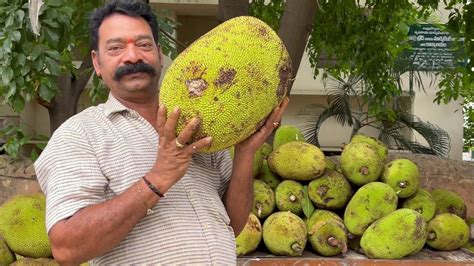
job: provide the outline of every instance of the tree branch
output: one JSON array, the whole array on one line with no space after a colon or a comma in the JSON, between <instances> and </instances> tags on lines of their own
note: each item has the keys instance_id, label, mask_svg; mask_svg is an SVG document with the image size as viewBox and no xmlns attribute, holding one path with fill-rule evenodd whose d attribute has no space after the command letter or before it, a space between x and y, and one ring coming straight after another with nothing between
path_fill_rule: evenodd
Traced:
<instances>
[{"instance_id":1,"label":"tree branch","mask_svg":"<svg viewBox=\"0 0 474 266\"><path fill-rule=\"evenodd\" d=\"M221 23L232 18L245 15L248 15L249 9L249 1L247 0L219 0L218 11L218 19L219 23Z\"/></svg>"},{"instance_id":2,"label":"tree branch","mask_svg":"<svg viewBox=\"0 0 474 266\"><path fill-rule=\"evenodd\" d=\"M298 70L307 42L309 34L313 26L314 18L316 14L317 4L317 0L300 0L296 1L286 1L285 9L280 22L280 27L278 34L283 41L289 53L292 63L292 80L289 85L289 93L291 90L292 84Z\"/></svg>"}]
</instances>

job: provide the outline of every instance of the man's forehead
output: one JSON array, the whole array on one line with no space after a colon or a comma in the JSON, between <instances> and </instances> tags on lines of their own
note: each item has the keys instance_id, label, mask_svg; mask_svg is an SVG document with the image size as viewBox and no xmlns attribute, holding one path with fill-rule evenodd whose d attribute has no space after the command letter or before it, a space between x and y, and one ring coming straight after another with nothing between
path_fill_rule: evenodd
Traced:
<instances>
[{"instance_id":1,"label":"man's forehead","mask_svg":"<svg viewBox=\"0 0 474 266\"><path fill-rule=\"evenodd\" d=\"M137 17L120 14L116 13L118 14L113 14L105 18L101 24L98 31L99 35L106 36L107 39L112 38L119 38L126 34L130 35L134 35L134 37L147 38L153 38L150 25L141 17Z\"/></svg>"}]
</instances>

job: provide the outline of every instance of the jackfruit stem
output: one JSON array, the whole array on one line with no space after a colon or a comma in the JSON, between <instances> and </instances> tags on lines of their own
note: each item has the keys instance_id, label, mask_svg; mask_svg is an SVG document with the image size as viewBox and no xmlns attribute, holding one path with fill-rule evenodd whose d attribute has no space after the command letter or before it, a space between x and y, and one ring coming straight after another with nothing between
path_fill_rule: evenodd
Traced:
<instances>
[{"instance_id":1,"label":"jackfruit stem","mask_svg":"<svg viewBox=\"0 0 474 266\"><path fill-rule=\"evenodd\" d=\"M301 254L303 250L299 244L299 243L296 242L292 244L291 247L292 250L300 254Z\"/></svg>"},{"instance_id":2,"label":"jackfruit stem","mask_svg":"<svg viewBox=\"0 0 474 266\"><path fill-rule=\"evenodd\" d=\"M398 184L399 187L402 188L406 188L407 186L407 182L405 181L400 181Z\"/></svg>"},{"instance_id":3,"label":"jackfruit stem","mask_svg":"<svg viewBox=\"0 0 474 266\"><path fill-rule=\"evenodd\" d=\"M346 245L345 241L340 241L334 237L332 236L330 236L327 240L327 242L330 246L335 247L339 247L337 248L341 249L341 253L345 254L346 252L347 254L347 243Z\"/></svg>"},{"instance_id":4,"label":"jackfruit stem","mask_svg":"<svg viewBox=\"0 0 474 266\"><path fill-rule=\"evenodd\" d=\"M369 174L369 170L367 166L364 166L360 168L360 173L364 175L368 175Z\"/></svg>"},{"instance_id":5,"label":"jackfruit stem","mask_svg":"<svg viewBox=\"0 0 474 266\"><path fill-rule=\"evenodd\" d=\"M256 204L257 212L257 216L260 217L261 217L262 209L262 207L260 203L258 203Z\"/></svg>"},{"instance_id":6,"label":"jackfruit stem","mask_svg":"<svg viewBox=\"0 0 474 266\"><path fill-rule=\"evenodd\" d=\"M428 240L435 240L436 238L436 233L434 231L430 231L432 232L429 232L428 236Z\"/></svg>"},{"instance_id":7,"label":"jackfruit stem","mask_svg":"<svg viewBox=\"0 0 474 266\"><path fill-rule=\"evenodd\" d=\"M292 194L292 196L291 194L289 198L291 202L294 202L296 200L296 196Z\"/></svg>"}]
</instances>

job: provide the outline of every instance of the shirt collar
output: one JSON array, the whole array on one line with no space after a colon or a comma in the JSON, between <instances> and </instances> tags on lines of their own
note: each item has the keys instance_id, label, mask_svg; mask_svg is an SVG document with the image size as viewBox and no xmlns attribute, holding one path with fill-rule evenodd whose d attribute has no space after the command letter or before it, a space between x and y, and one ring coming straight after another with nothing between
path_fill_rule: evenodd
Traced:
<instances>
[{"instance_id":1,"label":"shirt collar","mask_svg":"<svg viewBox=\"0 0 474 266\"><path fill-rule=\"evenodd\" d=\"M116 113L124 111L130 111L130 109L126 107L121 103L109 92L108 100L106 102L104 108L105 115L108 117L110 115L114 113Z\"/></svg>"}]
</instances>

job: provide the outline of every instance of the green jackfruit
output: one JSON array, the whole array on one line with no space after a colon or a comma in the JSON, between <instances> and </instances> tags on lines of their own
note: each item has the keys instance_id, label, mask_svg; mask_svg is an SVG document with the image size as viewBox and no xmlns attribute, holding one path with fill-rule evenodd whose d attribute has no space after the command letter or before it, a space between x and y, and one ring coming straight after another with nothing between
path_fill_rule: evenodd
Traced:
<instances>
[{"instance_id":1,"label":"green jackfruit","mask_svg":"<svg viewBox=\"0 0 474 266\"><path fill-rule=\"evenodd\" d=\"M9 266L59 266L59 265L55 260L48 258L35 258L37 259L30 258L26 258L26 257L20 259L14 263Z\"/></svg>"},{"instance_id":2,"label":"green jackfruit","mask_svg":"<svg viewBox=\"0 0 474 266\"><path fill-rule=\"evenodd\" d=\"M300 141L294 141L282 145L273 151L268 158L268 162L270 169L284 179L296 180L300 181L305 180L312 180L322 175L326 167L325 157L322 151L317 147L308 143Z\"/></svg>"},{"instance_id":3,"label":"green jackfruit","mask_svg":"<svg viewBox=\"0 0 474 266\"><path fill-rule=\"evenodd\" d=\"M348 180L340 173L336 171L332 170L326 170L322 177L312 180L308 185L308 194L311 200L317 207L327 209L336 209L344 207L350 199L353 193L352 188Z\"/></svg>"},{"instance_id":4,"label":"green jackfruit","mask_svg":"<svg viewBox=\"0 0 474 266\"><path fill-rule=\"evenodd\" d=\"M275 255L301 256L305 247L307 240L307 231L305 223L299 216L287 211L280 211L272 214L266 219L263 225L263 241L268 250Z\"/></svg>"},{"instance_id":5,"label":"green jackfruit","mask_svg":"<svg viewBox=\"0 0 474 266\"><path fill-rule=\"evenodd\" d=\"M10 199L0 207L0 232L4 237L8 245L13 252L26 257L36 258L45 257L51 257L52 253L45 225L45 211L46 199L43 194L33 194L31 195L18 195Z\"/></svg>"},{"instance_id":6,"label":"green jackfruit","mask_svg":"<svg viewBox=\"0 0 474 266\"><path fill-rule=\"evenodd\" d=\"M361 238L360 244L368 258L383 259L399 259L412 254L416 253L422 249L426 241L426 221L422 218L420 213L410 209L399 209L387 215L371 224L364 233Z\"/></svg>"},{"instance_id":7,"label":"green jackfruit","mask_svg":"<svg viewBox=\"0 0 474 266\"><path fill-rule=\"evenodd\" d=\"M0 235L0 265L9 265L15 261L16 259L14 254L10 249L7 244L2 235Z\"/></svg>"},{"instance_id":8,"label":"green jackfruit","mask_svg":"<svg viewBox=\"0 0 474 266\"><path fill-rule=\"evenodd\" d=\"M270 154L273 150L272 146L266 142L265 141L259 149L260 153L262 153L264 159L266 160Z\"/></svg>"},{"instance_id":9,"label":"green jackfruit","mask_svg":"<svg viewBox=\"0 0 474 266\"><path fill-rule=\"evenodd\" d=\"M466 218L467 208L465 203L463 199L460 195L455 192L439 188L432 191L431 193L436 203L436 214L445 213L451 213L457 215L462 218Z\"/></svg>"},{"instance_id":10,"label":"green jackfruit","mask_svg":"<svg viewBox=\"0 0 474 266\"><path fill-rule=\"evenodd\" d=\"M349 180L351 182L359 186L378 180L383 170L383 162L374 147L366 142L358 142L354 143L351 143L345 146L341 154L340 165L343 173Z\"/></svg>"},{"instance_id":11,"label":"green jackfruit","mask_svg":"<svg viewBox=\"0 0 474 266\"><path fill-rule=\"evenodd\" d=\"M455 250L461 247L466 244L469 240L469 227L465 221L460 217L456 215L449 213L442 213L436 215L428 224L428 238L426 242L429 247L439 250L446 251L450 251Z\"/></svg>"},{"instance_id":12,"label":"green jackfruit","mask_svg":"<svg viewBox=\"0 0 474 266\"><path fill-rule=\"evenodd\" d=\"M272 213L275 207L275 196L274 192L269 185L264 182L260 180L255 179L253 183L254 194L254 198L253 205L251 212L259 218L265 218Z\"/></svg>"},{"instance_id":13,"label":"green jackfruit","mask_svg":"<svg viewBox=\"0 0 474 266\"><path fill-rule=\"evenodd\" d=\"M262 169L257 177L257 179L261 180L268 184L272 189L276 189L276 188L280 183L282 181L280 177L271 171L268 165L268 164L267 160L263 160Z\"/></svg>"},{"instance_id":14,"label":"green jackfruit","mask_svg":"<svg viewBox=\"0 0 474 266\"><path fill-rule=\"evenodd\" d=\"M300 129L294 126L290 125L281 125L275 132L273 142L273 150L277 149L280 146L289 142L296 141L305 141L304 135L301 133Z\"/></svg>"},{"instance_id":15,"label":"green jackfruit","mask_svg":"<svg viewBox=\"0 0 474 266\"><path fill-rule=\"evenodd\" d=\"M412 209L419 212L422 216L427 222L431 220L435 213L436 208L436 204L431 194L426 190L420 188L416 194L411 197L406 199L402 204L403 208L407 208Z\"/></svg>"},{"instance_id":16,"label":"green jackfruit","mask_svg":"<svg viewBox=\"0 0 474 266\"><path fill-rule=\"evenodd\" d=\"M304 195L303 189L303 185L297 181L289 180L284 180L279 184L275 190L275 194L276 204L277 208L281 211L290 211L297 215L302 215L302 202Z\"/></svg>"},{"instance_id":17,"label":"green jackfruit","mask_svg":"<svg viewBox=\"0 0 474 266\"><path fill-rule=\"evenodd\" d=\"M373 146L376 150L382 161L385 161L388 155L388 149L386 145L384 143L377 139L363 134L357 134L352 137L350 143L365 142L366 142Z\"/></svg>"},{"instance_id":18,"label":"green jackfruit","mask_svg":"<svg viewBox=\"0 0 474 266\"><path fill-rule=\"evenodd\" d=\"M348 242L347 233L343 221L337 214L324 210L315 210L311 216L306 222L308 233L308 239L314 251L319 254L325 256L333 256L338 254L347 252L347 240Z\"/></svg>"},{"instance_id":19,"label":"green jackfruit","mask_svg":"<svg viewBox=\"0 0 474 266\"><path fill-rule=\"evenodd\" d=\"M211 146L203 152L212 152L222 150L244 140L261 127L272 110L282 102L286 95L292 67L289 55L283 43L275 32L266 24L257 18L248 16L241 16L226 21L204 35L189 46L176 58L164 76L159 95L160 104L167 106L168 116L177 105L181 111L177 127L177 135L194 116L200 118L200 125L190 141L194 141L210 135L213 139Z\"/></svg>"},{"instance_id":20,"label":"green jackfruit","mask_svg":"<svg viewBox=\"0 0 474 266\"><path fill-rule=\"evenodd\" d=\"M394 190L387 184L380 182L371 182L359 188L353 196L347 205L344 214L344 223L350 233L357 236L362 235L370 224L384 216L396 210L398 201L398 198Z\"/></svg>"},{"instance_id":21,"label":"green jackfruit","mask_svg":"<svg viewBox=\"0 0 474 266\"><path fill-rule=\"evenodd\" d=\"M250 213L246 224L244 228L236 238L236 252L238 256L246 255L253 252L258 246L261 241L262 237L262 227L260 222L258 218L252 213Z\"/></svg>"},{"instance_id":22,"label":"green jackfruit","mask_svg":"<svg viewBox=\"0 0 474 266\"><path fill-rule=\"evenodd\" d=\"M419 188L420 183L419 178L420 174L417 165L413 162L407 159L395 159L385 165L384 169L382 174L381 181L386 183L392 187L396 191L399 198L406 198L411 196L415 194Z\"/></svg>"}]
</instances>

